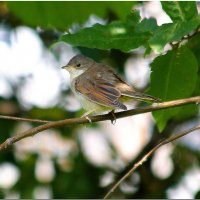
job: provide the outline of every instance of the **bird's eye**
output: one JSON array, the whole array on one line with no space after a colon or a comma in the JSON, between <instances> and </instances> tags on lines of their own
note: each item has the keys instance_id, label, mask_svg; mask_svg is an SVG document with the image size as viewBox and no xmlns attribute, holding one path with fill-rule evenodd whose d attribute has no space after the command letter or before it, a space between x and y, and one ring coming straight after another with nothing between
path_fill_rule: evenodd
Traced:
<instances>
[{"instance_id":1,"label":"bird's eye","mask_svg":"<svg viewBox=\"0 0 200 200\"><path fill-rule=\"evenodd\" d=\"M82 65L79 63L75 66L80 67Z\"/></svg>"}]
</instances>

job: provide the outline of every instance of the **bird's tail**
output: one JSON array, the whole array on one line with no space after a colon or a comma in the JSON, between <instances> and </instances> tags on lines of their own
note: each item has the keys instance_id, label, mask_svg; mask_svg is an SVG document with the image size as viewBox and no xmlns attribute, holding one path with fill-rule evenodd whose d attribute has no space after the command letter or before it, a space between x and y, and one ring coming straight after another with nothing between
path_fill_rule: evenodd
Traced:
<instances>
[{"instance_id":1,"label":"bird's tail","mask_svg":"<svg viewBox=\"0 0 200 200\"><path fill-rule=\"evenodd\" d=\"M138 100L144 101L157 102L161 102L161 99L160 99L156 97L151 96L147 94L142 93L134 91L123 91L123 93L122 93L124 96L131 97Z\"/></svg>"}]
</instances>

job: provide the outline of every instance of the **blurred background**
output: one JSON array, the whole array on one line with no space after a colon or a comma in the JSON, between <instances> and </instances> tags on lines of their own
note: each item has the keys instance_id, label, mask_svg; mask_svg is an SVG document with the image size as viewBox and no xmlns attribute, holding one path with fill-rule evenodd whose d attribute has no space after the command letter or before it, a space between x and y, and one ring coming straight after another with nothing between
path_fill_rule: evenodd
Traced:
<instances>
[{"instance_id":1,"label":"blurred background","mask_svg":"<svg viewBox=\"0 0 200 200\"><path fill-rule=\"evenodd\" d=\"M117 120L114 125L108 121L85 125L65 126L44 131L32 137L21 140L8 149L0 152L0 198L41 198L45 199L54 198L102 198L113 182L119 179L133 164L162 139L170 135L193 126L198 123L200 119L187 119L187 121L170 121L164 132L159 134L151 113L147 113ZM105 51L80 47L76 48L61 42L56 42L63 31L75 32L83 27L89 27L96 23L105 24L121 17L120 13L116 12L117 5L98 6L103 9L104 15L90 12L81 24L75 17L69 27L63 30L48 26L44 29L40 26L34 27L31 23L31 14L24 22L16 9L24 6L20 3L10 3L0 2L0 114L14 116L55 121L67 118L80 117L83 112L79 103L74 97L69 87L69 74L60 68L70 60L70 58L79 53L89 56L99 62L105 63L113 67L132 85L143 91L148 91L150 71L149 65L156 55L152 54L144 58L144 52L141 48L126 54L117 50ZM200 196L200 136L194 133L180 140L162 147L129 178L125 181L113 195L113 198L196 198ZM164 13L159 2L122 2L117 6L128 10L127 14L133 8L139 10L142 18L156 17L158 25L171 22L170 18ZM18 122L0 119L0 143L16 134L38 125L37 123ZM71 6L66 3L59 2L59 6L64 8L65 12L70 12ZM146 103L131 102L128 108L132 108L144 105ZM76 15L80 16L86 14L77 11ZM38 8L42 12L45 4ZM52 2L46 2L47 6Z\"/></svg>"}]
</instances>

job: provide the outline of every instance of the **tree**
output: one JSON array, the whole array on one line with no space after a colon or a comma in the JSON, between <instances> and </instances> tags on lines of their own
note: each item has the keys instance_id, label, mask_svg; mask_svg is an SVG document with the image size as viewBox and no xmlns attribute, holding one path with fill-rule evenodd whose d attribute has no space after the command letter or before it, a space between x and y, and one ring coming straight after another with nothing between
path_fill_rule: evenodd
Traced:
<instances>
[{"instance_id":1,"label":"tree","mask_svg":"<svg viewBox=\"0 0 200 200\"><path fill-rule=\"evenodd\" d=\"M148 59L152 59L151 66L150 82L143 90L154 96L159 97L164 103L147 106L143 103L138 104L138 109L115 114L118 118L152 111L155 122L152 137L138 155L129 162L124 162L124 166L113 172L115 166L98 166L89 162L85 153L81 149L81 143L74 136L78 124L87 123L87 119L73 119L80 116L80 112L66 112L62 100L69 97L70 90L62 91L58 103L47 108L32 105L30 108L23 106L17 92L22 87L26 77L19 80L16 85L8 81L12 90L12 94L9 98L1 97L0 102L2 112L1 121L2 133L0 139L2 143L1 150L27 137L52 127L59 132L61 140L76 143L76 148L71 148L70 152L72 155L65 155L65 159L49 150L50 159L43 156L44 152L40 149L27 154L25 158L19 158L13 149L0 152L0 159L2 163L9 162L18 167L21 173L15 184L6 189L2 187L1 192L1 198L10 197L13 191L18 193L21 198L41 197L43 189L54 198L101 198L117 180L127 174L127 178L118 190L113 193L114 197L119 198L164 198L169 197L170 188L174 188L187 175L188 171L194 168L199 170L199 148L192 148L184 143L175 143L170 158L173 163L174 168L171 173L161 181L152 169L153 157L149 159L145 164L139 162L137 166L143 164L141 169L133 173L127 173L142 156L148 156L147 152L157 145L161 139L167 138L183 125L185 130L181 131L180 137L193 131L199 129L199 116L200 88L199 47L200 37L199 30L200 22L196 2L161 2L163 11L170 17L171 23L158 25L155 18L141 18L141 12L134 8L138 6L145 7L149 2L140 3L132 2L8 2L0 4L0 19L9 31L16 29L21 26L26 26L36 31L45 45L51 49L60 42L70 45L83 54L101 62L106 62L116 68L120 73L124 74L125 69L122 67L130 56L136 58L141 55ZM49 179L41 178L41 172L36 170L40 163L51 167L56 175ZM107 187L99 186L99 182L106 173L110 173L115 176ZM28 130L22 129L21 134L11 137L17 126L21 125L23 121L28 121ZM92 121L112 120L112 114L91 117ZM92 14L96 16L91 18L101 22L88 27L86 22ZM161 143L159 147L178 138L173 136ZM117 150L113 146L114 157L118 157ZM198 196L199 192L195 190L192 197ZM36 121L45 125L35 126ZM139 175L140 179L137 183L135 176ZM97 124L94 128L98 129L102 126ZM53 53L59 57L59 51ZM11 118L18 121L6 121ZM132 188L130 192L126 191L128 187ZM10 114L20 118L8 116ZM189 129L192 123L194 128ZM28 181L29 187L25 187ZM87 126L93 127L93 124ZM133 187L137 189L132 191Z\"/></svg>"}]
</instances>

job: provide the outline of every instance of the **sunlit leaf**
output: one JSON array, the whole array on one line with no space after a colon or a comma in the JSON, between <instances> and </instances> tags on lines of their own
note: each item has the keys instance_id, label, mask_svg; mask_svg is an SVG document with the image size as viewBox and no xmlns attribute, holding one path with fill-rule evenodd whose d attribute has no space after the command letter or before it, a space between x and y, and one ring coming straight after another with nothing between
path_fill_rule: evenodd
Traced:
<instances>
[{"instance_id":1,"label":"sunlit leaf","mask_svg":"<svg viewBox=\"0 0 200 200\"><path fill-rule=\"evenodd\" d=\"M152 37L149 41L150 46L155 52L160 53L163 49L166 44L174 41L178 41L184 36L195 30L200 24L200 19L199 17L190 21L178 22L174 23L164 24L163 25L156 28L154 33Z\"/></svg>"},{"instance_id":2,"label":"sunlit leaf","mask_svg":"<svg viewBox=\"0 0 200 200\"><path fill-rule=\"evenodd\" d=\"M117 21L111 23L107 25L104 25L96 24L92 27L88 28L85 28L76 33L72 34L66 34L61 37L60 40L68 43L74 46L81 46L91 48L96 48L105 50L110 49L118 49L126 52L144 45L150 34L147 32L141 33L137 32L135 26L138 22L138 15L137 13L133 15L132 16L132 17L129 16L127 20L125 22ZM132 19L132 24L131 22Z\"/></svg>"},{"instance_id":3,"label":"sunlit leaf","mask_svg":"<svg viewBox=\"0 0 200 200\"><path fill-rule=\"evenodd\" d=\"M163 10L167 13L174 22L179 21L186 21L190 20L198 15L197 6L195 1L161 1L162 6Z\"/></svg>"}]
</instances>

